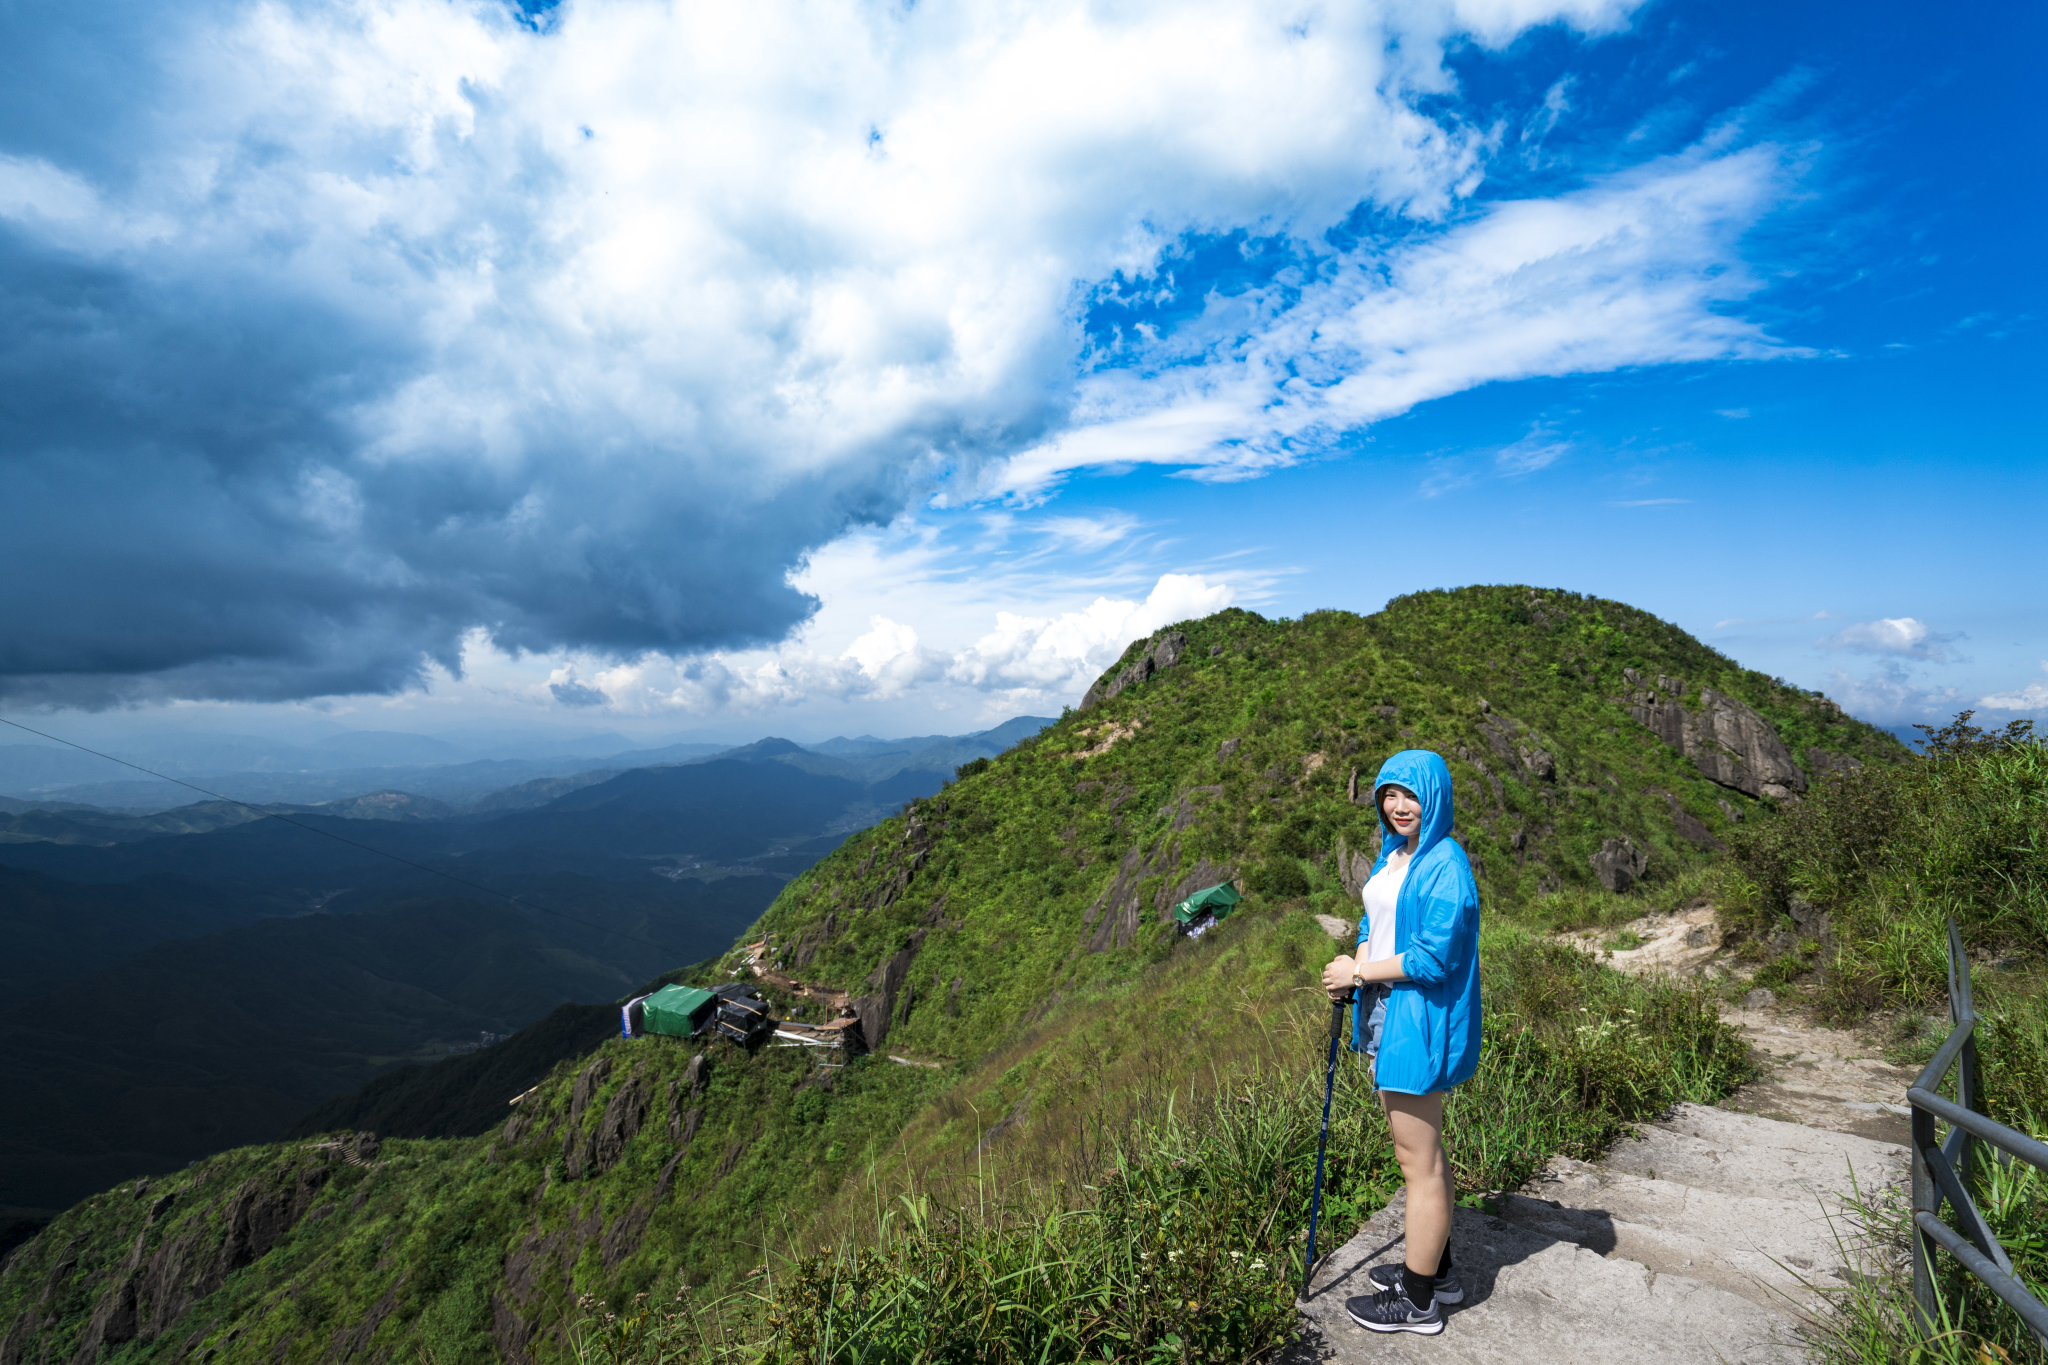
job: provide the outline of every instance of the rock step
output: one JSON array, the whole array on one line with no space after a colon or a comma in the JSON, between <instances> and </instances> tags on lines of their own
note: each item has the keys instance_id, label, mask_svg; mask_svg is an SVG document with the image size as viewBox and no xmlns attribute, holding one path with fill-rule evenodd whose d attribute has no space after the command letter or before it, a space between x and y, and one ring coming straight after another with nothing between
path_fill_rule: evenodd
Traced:
<instances>
[{"instance_id":1,"label":"rock step","mask_svg":"<svg viewBox=\"0 0 2048 1365\"><path fill-rule=\"evenodd\" d=\"M1631 1260L1656 1273L1684 1275L1775 1310L1805 1304L1816 1284L1839 1285L1847 1281L1847 1256L1837 1234L1848 1230L1829 1223L1820 1200L1812 1196L1784 1199L1724 1194L1560 1159L1521 1193L1506 1197L1506 1220L1603 1255Z\"/></svg>"},{"instance_id":2,"label":"rock step","mask_svg":"<svg viewBox=\"0 0 2048 1365\"><path fill-rule=\"evenodd\" d=\"M1839 1217L1844 1201L1860 1190L1866 1197L1906 1176L1905 1149L1857 1136L1695 1105L1684 1105L1668 1120L1619 1145L1597 1165L1556 1158L1501 1210L1510 1221L1607 1255L1630 1259L1657 1273L1683 1274L1771 1309L1808 1307L1819 1289L1847 1282L1849 1228Z\"/></svg>"},{"instance_id":3,"label":"rock step","mask_svg":"<svg viewBox=\"0 0 2048 1365\"><path fill-rule=\"evenodd\" d=\"M1653 1358L1661 1365L1795 1365L1806 1358L1790 1317L1690 1276L1658 1273L1630 1260L1604 1256L1575 1241L1461 1207L1455 1211L1451 1244L1467 1298L1448 1312L1445 1330L1435 1337L1371 1333L1354 1325L1344 1312L1346 1298L1373 1292L1365 1273L1371 1266L1401 1261L1403 1200L1395 1199L1324 1263L1301 1310L1305 1333L1285 1360L1293 1365L1316 1361L1414 1360L1482 1365L1618 1365Z\"/></svg>"},{"instance_id":4,"label":"rock step","mask_svg":"<svg viewBox=\"0 0 2048 1365\"><path fill-rule=\"evenodd\" d=\"M1696 1104L1682 1104L1667 1119L1645 1128L1641 1138L1621 1142L1601 1160L1601 1166L1732 1194L1790 1198L1794 1187L1808 1194L1840 1200L1860 1189L1865 1195L1907 1177L1908 1155L1905 1147L1848 1132L1834 1131Z\"/></svg>"}]
</instances>

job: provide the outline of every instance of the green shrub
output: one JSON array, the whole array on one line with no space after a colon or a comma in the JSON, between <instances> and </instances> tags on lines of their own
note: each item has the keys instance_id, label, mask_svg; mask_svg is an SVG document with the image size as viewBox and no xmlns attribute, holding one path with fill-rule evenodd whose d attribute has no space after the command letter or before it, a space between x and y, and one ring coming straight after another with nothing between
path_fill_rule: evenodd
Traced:
<instances>
[{"instance_id":1,"label":"green shrub","mask_svg":"<svg viewBox=\"0 0 2048 1365\"><path fill-rule=\"evenodd\" d=\"M1967 950L1979 958L2048 960L2048 748L2018 730L1987 739L1964 714L1933 736L1928 757L1899 766L1871 766L1821 782L1798 804L1747 822L1729 835L1733 875L1724 878L1723 907L1761 952L1787 953L1822 925L1828 942L1818 943L1826 977L1818 1002L1836 1017L1853 1018L1885 1004L1926 1004L1944 999L1946 988L1946 920L1955 917Z\"/></svg>"}]
</instances>

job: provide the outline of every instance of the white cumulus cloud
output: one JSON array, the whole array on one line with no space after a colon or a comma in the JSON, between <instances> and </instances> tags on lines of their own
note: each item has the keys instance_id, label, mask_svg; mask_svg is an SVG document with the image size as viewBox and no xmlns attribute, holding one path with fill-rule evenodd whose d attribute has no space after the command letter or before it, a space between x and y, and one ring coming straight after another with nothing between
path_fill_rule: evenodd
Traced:
<instances>
[{"instance_id":1,"label":"white cumulus cloud","mask_svg":"<svg viewBox=\"0 0 2048 1365\"><path fill-rule=\"evenodd\" d=\"M2037 680L2011 691L1986 695L1980 701L1979 706L1989 709L2007 711L2039 711L2048 710L2048 681ZM2048 672L2048 661L2043 661L2041 665L2043 672Z\"/></svg>"},{"instance_id":2,"label":"white cumulus cloud","mask_svg":"<svg viewBox=\"0 0 2048 1365\"><path fill-rule=\"evenodd\" d=\"M979 688L1074 692L1084 687L1132 641L1176 621L1207 616L1232 604L1237 594L1227 583L1213 582L1201 575L1164 574L1143 602L1099 597L1085 609L1044 617L999 613L996 628L957 655L948 671L949 679Z\"/></svg>"},{"instance_id":3,"label":"white cumulus cloud","mask_svg":"<svg viewBox=\"0 0 2048 1365\"><path fill-rule=\"evenodd\" d=\"M1958 633L1935 633L1923 622L1911 617L1900 617L1855 623L1816 642L1822 648L1946 663L1951 656L1946 647L1962 637Z\"/></svg>"},{"instance_id":4,"label":"white cumulus cloud","mask_svg":"<svg viewBox=\"0 0 2048 1365\"><path fill-rule=\"evenodd\" d=\"M1046 598L1017 608L994 605L986 594L978 621L917 547L882 556L874 579L897 578L882 595L907 615L925 603L933 606L926 632L880 612L869 611L845 647L834 650L827 640L876 597L871 583L825 586L826 604L817 621L790 641L762 649L708 652L683 661L652 654L613 664L586 657L561 661L541 680L477 632L467 641L465 679L438 678L433 691L450 696L480 689L527 702L592 708L606 706L619 715L741 718L800 708L813 715L848 705L893 702L940 711L971 711L997 720L1021 713L1053 714L1073 701L1130 643L1175 622L1206 616L1237 602L1242 594L1232 583L1201 573L1161 573L1142 598L1101 595L1071 606ZM833 567L864 558L862 547L839 547Z\"/></svg>"}]
</instances>

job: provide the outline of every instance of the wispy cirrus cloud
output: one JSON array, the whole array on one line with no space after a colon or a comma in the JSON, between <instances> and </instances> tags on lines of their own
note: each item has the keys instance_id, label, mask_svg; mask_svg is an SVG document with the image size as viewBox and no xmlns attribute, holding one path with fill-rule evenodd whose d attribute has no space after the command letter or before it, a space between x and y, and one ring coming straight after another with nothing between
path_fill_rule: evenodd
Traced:
<instances>
[{"instance_id":1,"label":"wispy cirrus cloud","mask_svg":"<svg viewBox=\"0 0 2048 1365\"><path fill-rule=\"evenodd\" d=\"M1737 617L1727 618L1716 622L1714 628L1718 630L1748 626L1794 624L1843 619L1841 615L1821 610L1810 615L1794 618L1743 618Z\"/></svg>"}]
</instances>

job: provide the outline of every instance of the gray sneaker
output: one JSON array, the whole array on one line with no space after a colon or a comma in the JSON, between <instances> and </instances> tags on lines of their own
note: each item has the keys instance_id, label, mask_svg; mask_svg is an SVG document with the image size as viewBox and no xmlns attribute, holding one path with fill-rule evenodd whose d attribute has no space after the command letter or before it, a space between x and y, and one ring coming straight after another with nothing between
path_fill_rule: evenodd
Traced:
<instances>
[{"instance_id":1,"label":"gray sneaker","mask_svg":"<svg viewBox=\"0 0 2048 1365\"><path fill-rule=\"evenodd\" d=\"M1456 1268L1452 1268L1433 1279L1433 1291L1436 1301L1452 1306L1462 1301L1464 1293ZM1369 1272L1369 1279L1381 1290L1402 1289L1402 1267L1398 1265L1374 1266Z\"/></svg>"},{"instance_id":2,"label":"gray sneaker","mask_svg":"<svg viewBox=\"0 0 2048 1365\"><path fill-rule=\"evenodd\" d=\"M1411 1332L1428 1335L1440 1334L1445 1326L1442 1303L1434 1301L1426 1311L1417 1308L1399 1288L1383 1290L1369 1297L1357 1295L1346 1300L1347 1315L1360 1326L1378 1332Z\"/></svg>"}]
</instances>

